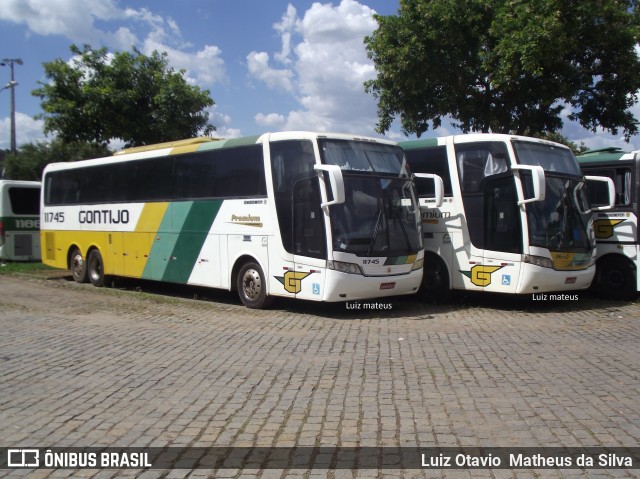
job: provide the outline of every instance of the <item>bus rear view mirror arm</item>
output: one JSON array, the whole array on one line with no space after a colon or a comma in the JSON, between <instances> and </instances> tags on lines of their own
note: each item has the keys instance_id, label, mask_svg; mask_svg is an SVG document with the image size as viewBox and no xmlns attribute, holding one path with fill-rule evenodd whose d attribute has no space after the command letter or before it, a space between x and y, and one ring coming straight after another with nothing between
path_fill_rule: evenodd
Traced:
<instances>
[{"instance_id":1,"label":"bus rear view mirror arm","mask_svg":"<svg viewBox=\"0 0 640 479\"><path fill-rule=\"evenodd\" d=\"M435 203L434 207L439 207L443 204L444 190L444 184L442 179L439 175L435 174L421 173L415 173L415 178L427 179L431 179L434 181Z\"/></svg>"},{"instance_id":2,"label":"bus rear view mirror arm","mask_svg":"<svg viewBox=\"0 0 640 479\"><path fill-rule=\"evenodd\" d=\"M591 207L591 212L609 210L615 206L615 187L614 183L612 179L608 177L598 176L588 176L589 175L585 176L585 182L605 182L608 187L608 191L609 201L607 205L604 205Z\"/></svg>"},{"instance_id":3,"label":"bus rear view mirror arm","mask_svg":"<svg viewBox=\"0 0 640 479\"><path fill-rule=\"evenodd\" d=\"M533 197L531 198L523 199L518 201L518 205L521 205L532 202L543 201L545 197L546 184L544 171L542 167L538 165L513 165L511 170L521 170L528 171L532 174L533 190Z\"/></svg>"},{"instance_id":4,"label":"bus rear view mirror arm","mask_svg":"<svg viewBox=\"0 0 640 479\"><path fill-rule=\"evenodd\" d=\"M315 164L313 169L317 171L322 181L324 181L324 176L322 172L327 172L333 197L333 200L320 203L322 208L337 204L345 203L345 191L343 175L339 166L335 165Z\"/></svg>"}]
</instances>

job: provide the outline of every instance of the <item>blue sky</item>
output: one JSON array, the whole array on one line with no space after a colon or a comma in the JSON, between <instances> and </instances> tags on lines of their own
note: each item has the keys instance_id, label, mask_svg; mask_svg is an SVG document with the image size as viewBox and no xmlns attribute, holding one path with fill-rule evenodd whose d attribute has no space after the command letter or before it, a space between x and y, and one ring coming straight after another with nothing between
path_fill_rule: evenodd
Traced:
<instances>
[{"instance_id":1,"label":"blue sky","mask_svg":"<svg viewBox=\"0 0 640 479\"><path fill-rule=\"evenodd\" d=\"M105 46L114 51L130 50L133 44L146 55L155 50L167 52L172 67L186 70L189 81L210 92L216 104L209 114L219 136L232 137L272 131L297 129L345 132L375 136L376 106L374 98L364 92L363 82L375 76L374 65L367 59L362 39L376 28L373 12L388 15L397 13L398 0L336 0L323 2L274 0L0 0L0 58L21 58L25 64L15 67L16 125L18 146L31 141L46 139L42 131L42 122L32 118L40 112L40 100L30 94L44 80L42 63L59 58L70 60L69 44L89 44L96 48ZM640 138L634 137L630 145L605 132L591 133L565 120L564 135L577 142L585 142L589 147L620 146L626 149L640 149ZM10 132L10 90L0 91L0 148L8 148ZM0 88L10 81L9 67L0 67ZM456 132L450 127L445 126L424 135L440 136ZM387 137L398 140L403 138L395 124ZM640 116L640 108L635 108L636 117Z\"/></svg>"}]
</instances>

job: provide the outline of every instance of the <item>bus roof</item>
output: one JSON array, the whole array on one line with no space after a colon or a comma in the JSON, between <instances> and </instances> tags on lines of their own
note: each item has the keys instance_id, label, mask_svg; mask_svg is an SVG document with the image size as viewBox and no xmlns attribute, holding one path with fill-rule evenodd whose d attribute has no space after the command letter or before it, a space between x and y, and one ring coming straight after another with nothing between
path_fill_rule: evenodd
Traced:
<instances>
[{"instance_id":1,"label":"bus roof","mask_svg":"<svg viewBox=\"0 0 640 479\"><path fill-rule=\"evenodd\" d=\"M616 147L609 147L600 149L590 150L576 157L579 163L583 164L586 163L593 163L615 161L628 158L622 158L629 152L626 152L620 148Z\"/></svg>"},{"instance_id":2,"label":"bus roof","mask_svg":"<svg viewBox=\"0 0 640 479\"><path fill-rule=\"evenodd\" d=\"M406 150L422 148L427 148L445 145L448 138L453 138L453 142L456 144L471 142L494 141L527 141L540 143L568 149L568 146L552 141L531 137L498 133L468 133L466 134L460 134L438 137L404 141L400 142L400 146Z\"/></svg>"},{"instance_id":3,"label":"bus roof","mask_svg":"<svg viewBox=\"0 0 640 479\"><path fill-rule=\"evenodd\" d=\"M275 132L237 138L223 139L204 137L168 142L126 149L118 152L112 156L92 159L82 160L75 162L60 162L47 164L43 173L56 170L63 170L102 164L117 163L134 160L210 150L254 145L270 139L275 141L286 140L327 138L338 139L371 141L383 144L397 145L397 142L382 138L364 137L357 135L337 133L302 131L286 131L282 132Z\"/></svg>"},{"instance_id":4,"label":"bus roof","mask_svg":"<svg viewBox=\"0 0 640 479\"><path fill-rule=\"evenodd\" d=\"M198 137L196 138L186 139L141 146L128 148L115 152L114 155L119 155L149 151L166 148L172 148L185 146L196 145L207 142L220 140L218 138L204 137Z\"/></svg>"}]
</instances>

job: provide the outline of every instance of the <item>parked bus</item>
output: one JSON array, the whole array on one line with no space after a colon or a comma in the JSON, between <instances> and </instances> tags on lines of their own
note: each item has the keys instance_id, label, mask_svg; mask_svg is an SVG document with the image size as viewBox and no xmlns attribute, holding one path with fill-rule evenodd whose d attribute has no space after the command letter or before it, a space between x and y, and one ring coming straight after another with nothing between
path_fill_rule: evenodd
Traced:
<instances>
[{"instance_id":1,"label":"parked bus","mask_svg":"<svg viewBox=\"0 0 640 479\"><path fill-rule=\"evenodd\" d=\"M433 183L417 184L422 210L425 250L424 295L445 298L450 290L466 290L524 294L577 290L589 287L595 272L595 242L590 212L584 191L584 180L572 151L563 145L526 137L496 134L468 134L401 142L411 169L416 173L425 172L439 175L443 179L444 201L439 207L435 201Z\"/></svg>"},{"instance_id":2,"label":"parked bus","mask_svg":"<svg viewBox=\"0 0 640 479\"><path fill-rule=\"evenodd\" d=\"M43 174L42 215L42 261L49 266L70 269L76 281L103 285L106 276L121 276L236 290L246 307L264 308L272 296L328 301L347 301L415 293L420 286L423 261L420 214L415 185L397 142L345 135L304 132L283 132L226 140L197 139L132 149L108 158L47 165Z\"/></svg>"},{"instance_id":3,"label":"parked bus","mask_svg":"<svg viewBox=\"0 0 640 479\"><path fill-rule=\"evenodd\" d=\"M0 180L0 261L40 261L40 238L39 234L40 212L40 183L29 181Z\"/></svg>"},{"instance_id":4,"label":"parked bus","mask_svg":"<svg viewBox=\"0 0 640 479\"><path fill-rule=\"evenodd\" d=\"M618 148L606 148L590 151L577 157L580 167L585 174L609 177L615 184L615 206L610 210L596 213L594 219L594 229L597 242L597 252L596 275L592 286L601 296L612 299L634 299L640 289L640 284L637 272L638 268L639 252L637 228L638 224L638 190L640 159L640 151L626 152ZM600 184L588 184L587 191L589 199L592 204L606 203L607 193Z\"/></svg>"}]
</instances>

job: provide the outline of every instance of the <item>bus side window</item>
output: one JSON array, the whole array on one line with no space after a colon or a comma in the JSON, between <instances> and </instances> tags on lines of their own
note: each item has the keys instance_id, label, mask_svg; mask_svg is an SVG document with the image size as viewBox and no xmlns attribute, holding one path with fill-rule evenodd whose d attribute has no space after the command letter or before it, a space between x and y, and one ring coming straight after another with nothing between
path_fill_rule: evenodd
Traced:
<instances>
[{"instance_id":1,"label":"bus side window","mask_svg":"<svg viewBox=\"0 0 640 479\"><path fill-rule=\"evenodd\" d=\"M326 258L326 249L324 229L323 213L320 204L319 179L316 177L299 181L295 183L293 192L294 246L294 253L300 255L318 258Z\"/></svg>"},{"instance_id":2,"label":"bus side window","mask_svg":"<svg viewBox=\"0 0 640 479\"><path fill-rule=\"evenodd\" d=\"M484 178L506 172L508 168L508 154L505 143L500 142L480 142L476 143L461 144L456 146L456 156L462 193L471 193L479 191L481 187L480 184Z\"/></svg>"},{"instance_id":3,"label":"bus side window","mask_svg":"<svg viewBox=\"0 0 640 479\"><path fill-rule=\"evenodd\" d=\"M427 148L405 151L405 155L412 171L416 173L424 173L437 174L443 179L445 196L452 196L452 190L449 165L445 146L438 146L440 147ZM416 178L416 184L418 196L422 198L431 198L435 196L434 186L434 182L431 180Z\"/></svg>"},{"instance_id":4,"label":"bus side window","mask_svg":"<svg viewBox=\"0 0 640 479\"><path fill-rule=\"evenodd\" d=\"M293 187L296 182L305 178L318 178L313 168L315 163L315 157L312 143L307 140L289 140L285 141L271 142L270 147L271 164L276 210L283 244L287 252L294 253L293 220Z\"/></svg>"},{"instance_id":5,"label":"bus side window","mask_svg":"<svg viewBox=\"0 0 640 479\"><path fill-rule=\"evenodd\" d=\"M513 253L522 253L522 234L518 217L519 213L514 180L510 177L488 181L485 190L485 210L484 214L486 221L484 247L489 250Z\"/></svg>"},{"instance_id":6,"label":"bus side window","mask_svg":"<svg viewBox=\"0 0 640 479\"><path fill-rule=\"evenodd\" d=\"M608 168L606 169L588 169L585 173L589 175L609 177L613 180L615 187L615 206L627 206L631 205L632 199L632 190L631 186L632 176L631 168ZM595 206L608 204L608 190L606 184L601 182L587 182L587 195L590 205Z\"/></svg>"}]
</instances>

